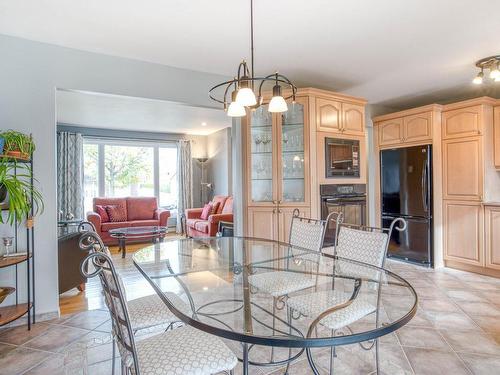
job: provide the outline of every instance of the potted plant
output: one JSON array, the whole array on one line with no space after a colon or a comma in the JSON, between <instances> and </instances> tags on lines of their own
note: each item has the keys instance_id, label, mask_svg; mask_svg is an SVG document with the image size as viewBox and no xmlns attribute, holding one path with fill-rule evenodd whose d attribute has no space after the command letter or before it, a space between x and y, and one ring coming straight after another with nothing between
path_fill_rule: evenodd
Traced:
<instances>
[{"instance_id":1,"label":"potted plant","mask_svg":"<svg viewBox=\"0 0 500 375\"><path fill-rule=\"evenodd\" d=\"M29 159L35 149L35 146L31 136L17 131L12 130L8 130L0 133L0 137L4 139L4 154L11 157L16 158Z\"/></svg>"},{"instance_id":2,"label":"potted plant","mask_svg":"<svg viewBox=\"0 0 500 375\"><path fill-rule=\"evenodd\" d=\"M20 222L42 212L44 207L41 193L35 187L31 185L31 181L32 173L30 167L26 165L17 165L17 173L13 174L16 164L0 160L0 208L9 212L5 220L3 215L0 215L0 223L6 222L12 225L15 221Z\"/></svg>"}]
</instances>

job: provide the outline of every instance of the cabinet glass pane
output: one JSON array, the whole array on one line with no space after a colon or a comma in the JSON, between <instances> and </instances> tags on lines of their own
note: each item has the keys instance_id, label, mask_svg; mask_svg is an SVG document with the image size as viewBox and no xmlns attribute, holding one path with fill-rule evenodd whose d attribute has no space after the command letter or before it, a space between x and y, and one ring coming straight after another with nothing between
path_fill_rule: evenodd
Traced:
<instances>
[{"instance_id":1,"label":"cabinet glass pane","mask_svg":"<svg viewBox=\"0 0 500 375\"><path fill-rule=\"evenodd\" d=\"M282 200L285 202L304 202L305 198L304 157L304 106L298 102L293 104L289 104L288 109L282 116L281 137L282 143L281 147L282 151Z\"/></svg>"},{"instance_id":2,"label":"cabinet glass pane","mask_svg":"<svg viewBox=\"0 0 500 375\"><path fill-rule=\"evenodd\" d=\"M273 150L272 127L272 114L267 111L267 106L261 106L251 113L250 129L251 169L251 198L253 202L269 202L273 201L273 158L272 154Z\"/></svg>"}]
</instances>

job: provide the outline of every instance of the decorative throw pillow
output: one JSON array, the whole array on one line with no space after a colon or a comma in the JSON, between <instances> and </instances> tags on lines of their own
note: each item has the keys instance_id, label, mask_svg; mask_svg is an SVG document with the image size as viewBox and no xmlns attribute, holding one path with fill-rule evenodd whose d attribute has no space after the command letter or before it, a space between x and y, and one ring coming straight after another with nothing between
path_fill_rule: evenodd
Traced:
<instances>
[{"instance_id":1,"label":"decorative throw pillow","mask_svg":"<svg viewBox=\"0 0 500 375\"><path fill-rule=\"evenodd\" d=\"M107 212L105 206L101 205L96 205L96 210L99 216L101 217L101 221L102 223L109 222L109 217Z\"/></svg>"},{"instance_id":2,"label":"decorative throw pillow","mask_svg":"<svg viewBox=\"0 0 500 375\"><path fill-rule=\"evenodd\" d=\"M212 201L212 205L213 205L211 214L216 214L218 212L219 208L221 202L219 202L213 203Z\"/></svg>"},{"instance_id":3,"label":"decorative throw pillow","mask_svg":"<svg viewBox=\"0 0 500 375\"><path fill-rule=\"evenodd\" d=\"M106 206L105 206L110 222L123 222L127 221L126 213L125 212L124 208L120 205L108 205Z\"/></svg>"},{"instance_id":4,"label":"decorative throw pillow","mask_svg":"<svg viewBox=\"0 0 500 375\"><path fill-rule=\"evenodd\" d=\"M211 215L213 210L213 206L212 203L206 203L204 207L202 212L200 216L200 219L204 220L208 220L209 216Z\"/></svg>"}]
</instances>

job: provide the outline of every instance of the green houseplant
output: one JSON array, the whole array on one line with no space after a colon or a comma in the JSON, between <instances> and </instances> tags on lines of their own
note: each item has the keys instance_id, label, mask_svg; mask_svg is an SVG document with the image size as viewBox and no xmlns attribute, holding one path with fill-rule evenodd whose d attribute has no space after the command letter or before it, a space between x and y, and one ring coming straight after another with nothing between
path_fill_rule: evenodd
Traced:
<instances>
[{"instance_id":1,"label":"green houseplant","mask_svg":"<svg viewBox=\"0 0 500 375\"><path fill-rule=\"evenodd\" d=\"M4 138L4 154L11 157L18 158L29 159L35 149L35 145L30 135L25 134L17 131L12 130L8 130L0 133L0 137Z\"/></svg>"},{"instance_id":2,"label":"green houseplant","mask_svg":"<svg viewBox=\"0 0 500 375\"><path fill-rule=\"evenodd\" d=\"M32 216L31 211L33 207L33 216L42 212L44 207L42 195L30 182L32 175L30 167L26 165L19 165L9 162L2 158L0 161L0 206L2 210L8 211L7 218L0 214L0 223L8 223L12 225L16 222L20 222ZM14 175L14 170L17 166L17 171Z\"/></svg>"}]
</instances>

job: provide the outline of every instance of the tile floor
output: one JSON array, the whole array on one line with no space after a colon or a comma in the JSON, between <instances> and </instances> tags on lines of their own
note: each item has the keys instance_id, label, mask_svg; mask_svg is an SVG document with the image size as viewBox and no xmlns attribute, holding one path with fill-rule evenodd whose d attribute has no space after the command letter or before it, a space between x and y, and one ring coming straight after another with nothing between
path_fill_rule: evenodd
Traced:
<instances>
[{"instance_id":1,"label":"tile floor","mask_svg":"<svg viewBox=\"0 0 500 375\"><path fill-rule=\"evenodd\" d=\"M448 375L469 374L500 374L500 280L470 273L447 269L436 271L390 261L388 267L409 281L419 294L419 308L416 316L406 327L381 339L381 369L384 374L444 374ZM108 314L103 308L64 316L55 320L37 323L29 333L24 326L0 330L0 375L26 374L73 374L72 368L86 366L90 375L111 374L110 320ZM374 372L374 360L373 351L364 351L357 344L339 348L335 366L336 374L368 374ZM138 275L130 261L130 255L123 261L117 255L116 262L125 280L128 297L133 298L152 292L147 282ZM306 359L302 359L291 367L290 374L310 374ZM321 350L315 355L323 373L328 366L329 351ZM283 369L270 369L266 371L253 367L250 374L283 374ZM240 365L235 373L241 373Z\"/></svg>"}]
</instances>

